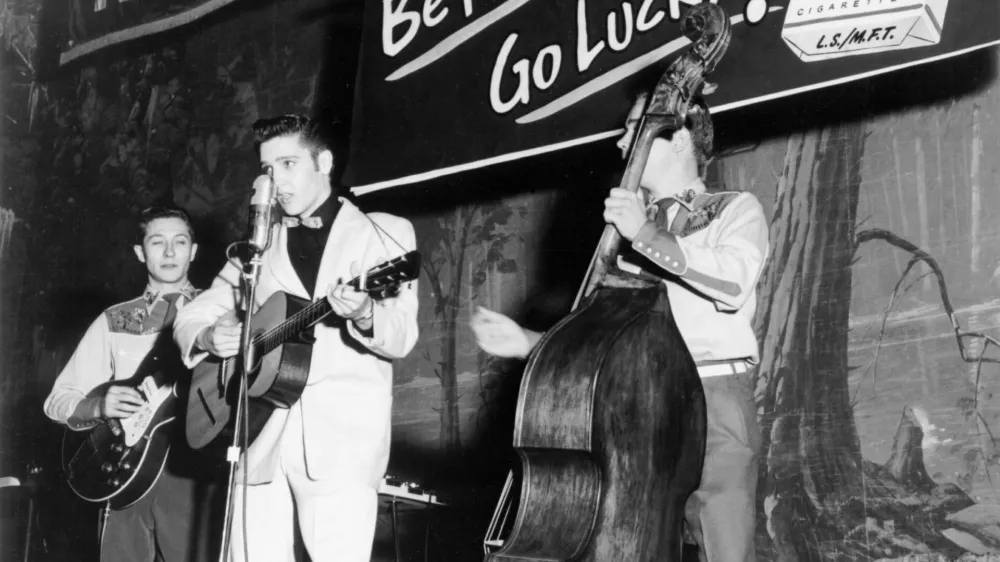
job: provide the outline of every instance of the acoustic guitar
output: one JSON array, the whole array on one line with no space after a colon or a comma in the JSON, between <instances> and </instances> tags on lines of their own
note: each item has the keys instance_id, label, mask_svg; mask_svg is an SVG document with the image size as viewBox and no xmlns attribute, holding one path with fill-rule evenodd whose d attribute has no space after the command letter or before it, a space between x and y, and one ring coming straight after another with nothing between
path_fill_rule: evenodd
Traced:
<instances>
[{"instance_id":1,"label":"acoustic guitar","mask_svg":"<svg viewBox=\"0 0 1000 562\"><path fill-rule=\"evenodd\" d=\"M307 382L313 342L312 328L333 312L326 298L311 302L277 291L253 315L251 321L251 369L247 371L248 397L248 432L246 436L248 446L254 441L275 408L288 408L298 400ZM237 403L241 364L239 357L223 359L210 356L194 367L188 402L186 430L187 441L192 448L218 450L230 443L233 429L232 413ZM420 271L420 253L414 251L381 264L348 283L378 300L396 293L400 284L416 279Z\"/></svg>"}]
</instances>

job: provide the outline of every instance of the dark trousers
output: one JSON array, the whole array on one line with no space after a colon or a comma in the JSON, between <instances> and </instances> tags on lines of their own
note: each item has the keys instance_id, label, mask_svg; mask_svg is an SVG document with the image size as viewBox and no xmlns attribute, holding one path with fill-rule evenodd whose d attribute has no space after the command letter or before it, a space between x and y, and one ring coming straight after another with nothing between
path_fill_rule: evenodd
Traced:
<instances>
[{"instance_id":1,"label":"dark trousers","mask_svg":"<svg viewBox=\"0 0 1000 562\"><path fill-rule=\"evenodd\" d=\"M685 516L688 529L699 546L700 562L754 562L755 493L757 477L757 459L761 440L749 374L740 374L701 378L706 400L707 422L706 451L700 486L689 498L686 505Z\"/></svg>"},{"instance_id":2,"label":"dark trousers","mask_svg":"<svg viewBox=\"0 0 1000 562\"><path fill-rule=\"evenodd\" d=\"M107 520L101 543L101 562L206 562L217 559L218 547L216 537L222 533L211 524L220 518L212 516L218 488L216 484L179 477L165 470L148 494L130 507L111 512Z\"/></svg>"}]
</instances>

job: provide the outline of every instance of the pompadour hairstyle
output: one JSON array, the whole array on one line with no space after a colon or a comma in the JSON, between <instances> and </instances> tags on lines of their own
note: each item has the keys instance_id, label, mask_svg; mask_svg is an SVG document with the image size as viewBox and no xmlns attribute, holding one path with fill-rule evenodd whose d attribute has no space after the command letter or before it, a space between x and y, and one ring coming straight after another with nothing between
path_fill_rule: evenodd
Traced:
<instances>
[{"instance_id":1,"label":"pompadour hairstyle","mask_svg":"<svg viewBox=\"0 0 1000 562\"><path fill-rule=\"evenodd\" d=\"M293 135L299 135L300 142L309 149L314 158L324 150L332 150L331 142L319 120L311 118L303 114L295 113L257 120L252 126L252 130L256 150L263 143L278 137Z\"/></svg>"}]
</instances>

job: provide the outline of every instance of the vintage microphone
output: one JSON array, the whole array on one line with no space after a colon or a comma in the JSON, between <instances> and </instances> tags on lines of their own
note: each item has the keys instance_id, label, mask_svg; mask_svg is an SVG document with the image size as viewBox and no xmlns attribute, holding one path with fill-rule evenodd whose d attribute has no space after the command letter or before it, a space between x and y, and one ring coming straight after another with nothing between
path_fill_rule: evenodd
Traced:
<instances>
[{"instance_id":1,"label":"vintage microphone","mask_svg":"<svg viewBox=\"0 0 1000 562\"><path fill-rule=\"evenodd\" d=\"M245 311L242 327L240 353L242 368L238 370L240 380L235 413L232 445L227 448L226 458L230 465L223 533L219 561L224 562L227 557L231 539L233 494L235 489L236 466L247 445L248 421L248 373L256 363L250 331L256 287L259 277L263 254L270 246L276 196L272 166L266 166L263 173L253 182L253 193L251 197L248 221L249 236L247 242L251 258L243 265L243 299ZM246 468L244 464L243 537L246 542ZM244 545L244 554L248 559L249 555Z\"/></svg>"},{"instance_id":2,"label":"vintage microphone","mask_svg":"<svg viewBox=\"0 0 1000 562\"><path fill-rule=\"evenodd\" d=\"M269 248L271 241L271 228L274 219L273 212L276 199L276 192L273 179L273 170L272 166L266 166L264 173L257 177L253 184L253 192L250 203L249 220L250 238L248 242L250 249L258 256Z\"/></svg>"}]
</instances>

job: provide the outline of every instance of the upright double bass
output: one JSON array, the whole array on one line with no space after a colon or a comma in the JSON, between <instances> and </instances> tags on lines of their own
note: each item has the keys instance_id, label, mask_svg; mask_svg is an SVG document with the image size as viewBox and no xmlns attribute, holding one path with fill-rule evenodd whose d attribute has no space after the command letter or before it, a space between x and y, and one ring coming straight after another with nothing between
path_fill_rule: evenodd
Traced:
<instances>
[{"instance_id":1,"label":"upright double bass","mask_svg":"<svg viewBox=\"0 0 1000 562\"><path fill-rule=\"evenodd\" d=\"M518 398L513 445L521 463L519 490L510 477L488 533L486 562L538 561L675 562L681 561L681 529L686 499L699 485L705 445L705 400L697 369L674 321L665 292L654 277L629 274L616 266L621 239L614 227L607 226L571 314L545 334L527 363ZM701 92L706 74L712 71L728 46L731 29L723 9L706 2L690 8L680 24L693 45L668 68L654 89L636 133L621 187L636 192L654 139L663 131L681 129L692 97Z\"/></svg>"}]
</instances>

